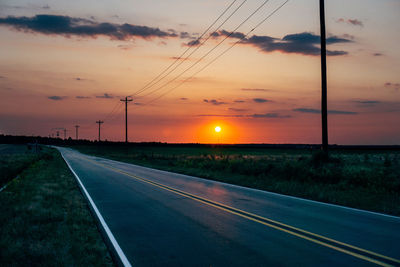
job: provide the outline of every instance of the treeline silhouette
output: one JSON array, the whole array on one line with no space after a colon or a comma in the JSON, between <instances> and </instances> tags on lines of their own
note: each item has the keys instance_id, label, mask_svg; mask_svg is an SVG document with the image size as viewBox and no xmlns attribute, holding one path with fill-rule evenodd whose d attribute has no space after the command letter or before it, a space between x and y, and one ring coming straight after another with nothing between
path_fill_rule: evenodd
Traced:
<instances>
[{"instance_id":1,"label":"treeline silhouette","mask_svg":"<svg viewBox=\"0 0 400 267\"><path fill-rule=\"evenodd\" d=\"M188 143L177 143L155 142L129 142L129 143L113 141L102 141L82 139L77 140L70 138L66 139L36 136L26 136L4 135L0 135L0 144L29 144L36 143L44 145L69 146L82 145L107 146L146 146L169 147L205 147L238 148L267 149L265 148L274 149L284 149L317 150L321 148L321 144L210 144ZM329 149L336 150L400 150L400 145L338 145L334 144L329 146Z\"/></svg>"}]
</instances>

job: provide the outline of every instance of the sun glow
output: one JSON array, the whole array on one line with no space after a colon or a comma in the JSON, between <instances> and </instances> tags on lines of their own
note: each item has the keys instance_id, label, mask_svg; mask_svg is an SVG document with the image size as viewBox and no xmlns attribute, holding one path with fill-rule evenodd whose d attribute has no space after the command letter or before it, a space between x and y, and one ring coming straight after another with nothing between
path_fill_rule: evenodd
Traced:
<instances>
[{"instance_id":1,"label":"sun glow","mask_svg":"<svg viewBox=\"0 0 400 267\"><path fill-rule=\"evenodd\" d=\"M220 126L216 126L215 128L215 132L217 132L217 133L221 132L221 127Z\"/></svg>"}]
</instances>

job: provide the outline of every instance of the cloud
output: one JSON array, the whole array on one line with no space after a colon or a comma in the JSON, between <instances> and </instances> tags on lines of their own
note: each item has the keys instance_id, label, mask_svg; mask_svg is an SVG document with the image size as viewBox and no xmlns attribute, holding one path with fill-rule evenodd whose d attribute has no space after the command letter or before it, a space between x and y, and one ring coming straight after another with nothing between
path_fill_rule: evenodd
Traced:
<instances>
[{"instance_id":1,"label":"cloud","mask_svg":"<svg viewBox=\"0 0 400 267\"><path fill-rule=\"evenodd\" d=\"M384 82L384 87L389 88L397 90L396 91L400 89L400 83L386 82L385 84Z\"/></svg>"},{"instance_id":2,"label":"cloud","mask_svg":"<svg viewBox=\"0 0 400 267\"><path fill-rule=\"evenodd\" d=\"M382 56L385 54L379 53L373 53L373 56L380 57L378 56Z\"/></svg>"},{"instance_id":3,"label":"cloud","mask_svg":"<svg viewBox=\"0 0 400 267\"><path fill-rule=\"evenodd\" d=\"M86 96L77 96L74 98L81 99L89 99L92 97Z\"/></svg>"},{"instance_id":4,"label":"cloud","mask_svg":"<svg viewBox=\"0 0 400 267\"><path fill-rule=\"evenodd\" d=\"M288 115L284 115L277 113L266 113L262 114L252 114L244 115L226 114L201 114L196 116L203 117L215 117L234 118L252 118L256 119L269 118L273 119L278 118L289 118L292 116Z\"/></svg>"},{"instance_id":5,"label":"cloud","mask_svg":"<svg viewBox=\"0 0 400 267\"><path fill-rule=\"evenodd\" d=\"M204 99L203 102L208 103L214 105L221 105L228 104L228 103L220 101L213 99L210 100Z\"/></svg>"},{"instance_id":6,"label":"cloud","mask_svg":"<svg viewBox=\"0 0 400 267\"><path fill-rule=\"evenodd\" d=\"M99 95L95 97L97 98L101 98L110 99L115 97L110 94L106 93L102 94L104 95Z\"/></svg>"},{"instance_id":7,"label":"cloud","mask_svg":"<svg viewBox=\"0 0 400 267\"><path fill-rule=\"evenodd\" d=\"M317 109L303 108L292 109L296 112L306 113L321 114L321 110ZM359 113L351 111L333 110L328 110L328 113L330 114L334 114L351 115L355 115Z\"/></svg>"},{"instance_id":8,"label":"cloud","mask_svg":"<svg viewBox=\"0 0 400 267\"><path fill-rule=\"evenodd\" d=\"M241 40L240 44L245 45L250 45L259 48L263 52L267 53L276 52L302 54L300 55L319 56L320 54L320 36L307 32L288 34L281 39L268 36L262 36L254 35L247 39L243 33L235 32L229 36L229 32L223 30L212 34L216 37L221 36L227 36ZM331 36L326 39L327 45L349 43L354 42L349 38L335 36ZM327 56L335 56L346 55L349 53L345 51L327 50Z\"/></svg>"},{"instance_id":9,"label":"cloud","mask_svg":"<svg viewBox=\"0 0 400 267\"><path fill-rule=\"evenodd\" d=\"M267 92L276 91L271 89L253 88L241 88L240 90L244 91L248 91L263 92Z\"/></svg>"},{"instance_id":10,"label":"cloud","mask_svg":"<svg viewBox=\"0 0 400 267\"><path fill-rule=\"evenodd\" d=\"M66 96L48 96L47 98L51 100L58 101L59 101L63 100L67 98Z\"/></svg>"},{"instance_id":11,"label":"cloud","mask_svg":"<svg viewBox=\"0 0 400 267\"><path fill-rule=\"evenodd\" d=\"M374 100L356 100L352 101L352 102L363 105L371 105L380 104L381 102L382 101Z\"/></svg>"},{"instance_id":12,"label":"cloud","mask_svg":"<svg viewBox=\"0 0 400 267\"><path fill-rule=\"evenodd\" d=\"M262 98L254 98L253 101L257 103L263 103L270 102L272 101Z\"/></svg>"},{"instance_id":13,"label":"cloud","mask_svg":"<svg viewBox=\"0 0 400 267\"><path fill-rule=\"evenodd\" d=\"M180 98L179 99L179 100L184 101L188 100L188 98L184 97Z\"/></svg>"},{"instance_id":14,"label":"cloud","mask_svg":"<svg viewBox=\"0 0 400 267\"><path fill-rule=\"evenodd\" d=\"M245 112L249 110L247 109L233 108L229 108L229 110L236 112Z\"/></svg>"},{"instance_id":15,"label":"cloud","mask_svg":"<svg viewBox=\"0 0 400 267\"><path fill-rule=\"evenodd\" d=\"M364 26L362 21L361 21L357 19L348 19L340 18L335 21L338 23L344 23L354 26L358 26L362 27Z\"/></svg>"},{"instance_id":16,"label":"cloud","mask_svg":"<svg viewBox=\"0 0 400 267\"><path fill-rule=\"evenodd\" d=\"M200 44L200 40L198 39L194 40L193 40L183 45L186 46L190 47L195 46L199 46Z\"/></svg>"},{"instance_id":17,"label":"cloud","mask_svg":"<svg viewBox=\"0 0 400 267\"><path fill-rule=\"evenodd\" d=\"M6 77L5 76L1 76L0 74L0 79L5 79Z\"/></svg>"},{"instance_id":18,"label":"cloud","mask_svg":"<svg viewBox=\"0 0 400 267\"><path fill-rule=\"evenodd\" d=\"M234 100L235 103L245 103L245 100Z\"/></svg>"},{"instance_id":19,"label":"cloud","mask_svg":"<svg viewBox=\"0 0 400 267\"><path fill-rule=\"evenodd\" d=\"M9 16L4 18L0 18L0 25L7 26L19 31L35 33L39 33L47 35L61 35L67 37L74 36L95 38L99 36L106 36L113 40L129 40L135 37L144 39L157 38L179 37L176 33L172 33L167 31L163 31L158 28L128 24L116 24L104 22L100 23L93 20L63 16L42 14L44 15L36 15L32 17L19 17Z\"/></svg>"},{"instance_id":20,"label":"cloud","mask_svg":"<svg viewBox=\"0 0 400 267\"><path fill-rule=\"evenodd\" d=\"M256 114L250 115L250 117L255 118L289 118L292 116L288 115L282 115L278 113L267 113L263 114Z\"/></svg>"}]
</instances>

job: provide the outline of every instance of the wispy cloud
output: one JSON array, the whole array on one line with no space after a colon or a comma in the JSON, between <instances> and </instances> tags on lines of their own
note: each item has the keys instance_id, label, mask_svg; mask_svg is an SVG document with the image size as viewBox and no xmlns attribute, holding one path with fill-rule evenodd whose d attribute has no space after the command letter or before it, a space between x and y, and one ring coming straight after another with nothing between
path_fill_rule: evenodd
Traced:
<instances>
[{"instance_id":1,"label":"wispy cloud","mask_svg":"<svg viewBox=\"0 0 400 267\"><path fill-rule=\"evenodd\" d=\"M244 91L248 91L261 92L268 92L277 91L275 90L270 89L256 88L241 88L240 90Z\"/></svg>"},{"instance_id":2,"label":"wispy cloud","mask_svg":"<svg viewBox=\"0 0 400 267\"><path fill-rule=\"evenodd\" d=\"M382 101L374 100L353 100L352 102L357 104L370 106L373 105L380 104L381 102Z\"/></svg>"},{"instance_id":3,"label":"wispy cloud","mask_svg":"<svg viewBox=\"0 0 400 267\"><path fill-rule=\"evenodd\" d=\"M130 24L126 23L122 24L117 24L105 22L100 23L93 20L71 17L67 16L51 15L44 14L31 17L19 17L9 16L4 18L0 18L0 25L10 27L19 31L45 34L48 35L61 35L67 37L74 36L95 38L99 36L106 36L113 40L129 40L135 37L145 39L157 38L180 37L177 33L173 32L163 31L158 28Z\"/></svg>"},{"instance_id":4,"label":"wispy cloud","mask_svg":"<svg viewBox=\"0 0 400 267\"><path fill-rule=\"evenodd\" d=\"M386 82L385 84L384 82L384 87L389 88L397 90L396 91L400 89L400 83Z\"/></svg>"},{"instance_id":5,"label":"wispy cloud","mask_svg":"<svg viewBox=\"0 0 400 267\"><path fill-rule=\"evenodd\" d=\"M289 115L285 115L277 113L265 113L261 114L248 114L244 115L230 114L200 114L196 116L203 117L215 117L234 118L242 118L265 119L276 119L280 118L282 119L292 117Z\"/></svg>"},{"instance_id":6,"label":"wispy cloud","mask_svg":"<svg viewBox=\"0 0 400 267\"><path fill-rule=\"evenodd\" d=\"M229 108L228 110L236 112L245 112L249 110L247 109L233 108Z\"/></svg>"},{"instance_id":7,"label":"wispy cloud","mask_svg":"<svg viewBox=\"0 0 400 267\"><path fill-rule=\"evenodd\" d=\"M234 100L235 103L244 103L247 101L243 100L239 100L241 99L237 100Z\"/></svg>"},{"instance_id":8,"label":"wispy cloud","mask_svg":"<svg viewBox=\"0 0 400 267\"><path fill-rule=\"evenodd\" d=\"M180 99L178 100L185 101L189 99L185 97L181 97L182 98L178 98Z\"/></svg>"},{"instance_id":9,"label":"wispy cloud","mask_svg":"<svg viewBox=\"0 0 400 267\"><path fill-rule=\"evenodd\" d=\"M261 103L272 102L270 100L262 98L256 98L252 99L253 101L257 103Z\"/></svg>"},{"instance_id":10,"label":"wispy cloud","mask_svg":"<svg viewBox=\"0 0 400 267\"><path fill-rule=\"evenodd\" d=\"M228 104L228 103L221 101L219 101L215 99L207 100L209 99L204 99L203 102L208 103L214 105L221 105Z\"/></svg>"},{"instance_id":11,"label":"wispy cloud","mask_svg":"<svg viewBox=\"0 0 400 267\"><path fill-rule=\"evenodd\" d=\"M92 97L86 96L77 96L74 98L81 99L89 99Z\"/></svg>"},{"instance_id":12,"label":"wispy cloud","mask_svg":"<svg viewBox=\"0 0 400 267\"><path fill-rule=\"evenodd\" d=\"M338 23L344 23L354 26L358 26L363 27L364 25L362 21L357 19L350 19L340 18L335 21Z\"/></svg>"},{"instance_id":13,"label":"wispy cloud","mask_svg":"<svg viewBox=\"0 0 400 267\"><path fill-rule=\"evenodd\" d=\"M47 98L51 100L58 101L59 101L63 100L67 98L67 96L48 96Z\"/></svg>"},{"instance_id":14,"label":"wispy cloud","mask_svg":"<svg viewBox=\"0 0 400 267\"><path fill-rule=\"evenodd\" d=\"M305 108L295 108L297 109L293 109L293 111L298 112L304 113L321 114L321 110L317 109ZM335 110L328 110L328 113L331 114L351 115L355 115L359 113L351 111Z\"/></svg>"},{"instance_id":15,"label":"wispy cloud","mask_svg":"<svg viewBox=\"0 0 400 267\"><path fill-rule=\"evenodd\" d=\"M263 114L257 114L249 115L253 118L289 118L292 116L288 115L284 115L277 113L265 113Z\"/></svg>"},{"instance_id":16,"label":"wispy cloud","mask_svg":"<svg viewBox=\"0 0 400 267\"><path fill-rule=\"evenodd\" d=\"M97 95L96 98L98 98L111 99L115 97L110 94L106 93L102 94L104 95Z\"/></svg>"}]
</instances>

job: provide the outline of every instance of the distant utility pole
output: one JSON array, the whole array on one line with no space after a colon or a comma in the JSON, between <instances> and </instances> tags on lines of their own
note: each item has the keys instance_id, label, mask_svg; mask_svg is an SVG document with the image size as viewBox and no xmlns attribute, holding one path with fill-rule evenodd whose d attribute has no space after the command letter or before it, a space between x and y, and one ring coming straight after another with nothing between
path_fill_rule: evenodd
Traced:
<instances>
[{"instance_id":1,"label":"distant utility pole","mask_svg":"<svg viewBox=\"0 0 400 267\"><path fill-rule=\"evenodd\" d=\"M76 140L78 140L78 129L80 126L79 125L75 125L76 131Z\"/></svg>"},{"instance_id":2,"label":"distant utility pole","mask_svg":"<svg viewBox=\"0 0 400 267\"><path fill-rule=\"evenodd\" d=\"M100 120L99 120L95 122L99 124L98 136L98 140L100 143L101 139L100 137L102 136L100 134L101 124L105 122Z\"/></svg>"},{"instance_id":3,"label":"distant utility pole","mask_svg":"<svg viewBox=\"0 0 400 267\"><path fill-rule=\"evenodd\" d=\"M320 0L320 28L321 50L321 105L322 127L322 148L324 152L328 153L328 131L327 110L327 80L326 47L326 43L325 20L325 11L324 0Z\"/></svg>"},{"instance_id":4,"label":"distant utility pole","mask_svg":"<svg viewBox=\"0 0 400 267\"><path fill-rule=\"evenodd\" d=\"M67 129L64 128L63 130L64 134L64 141L66 139L66 135Z\"/></svg>"},{"instance_id":5,"label":"distant utility pole","mask_svg":"<svg viewBox=\"0 0 400 267\"><path fill-rule=\"evenodd\" d=\"M128 123L127 110L127 106L128 102L133 101L133 99L128 99L128 97L125 97L125 99L121 99L120 101L125 102L125 135L126 139L125 137L125 142L128 143Z\"/></svg>"}]
</instances>

